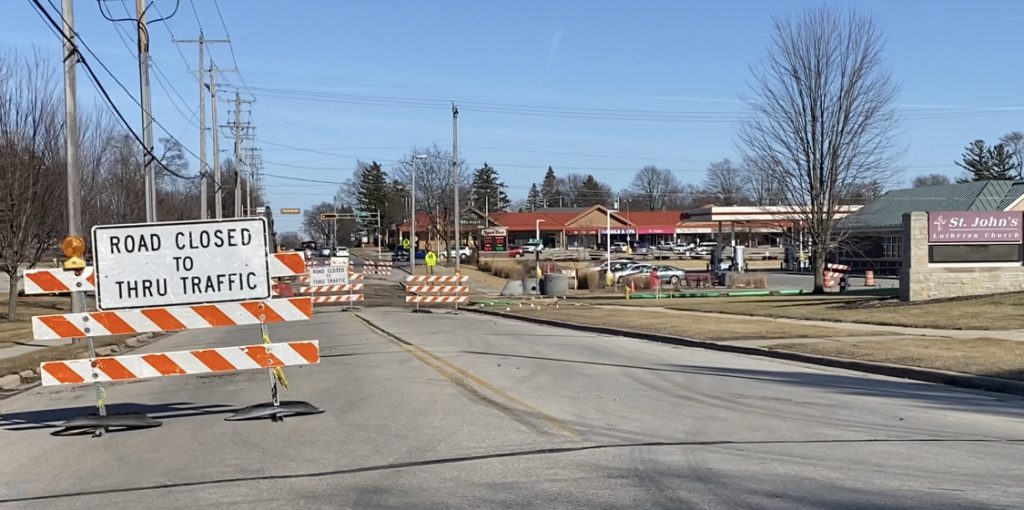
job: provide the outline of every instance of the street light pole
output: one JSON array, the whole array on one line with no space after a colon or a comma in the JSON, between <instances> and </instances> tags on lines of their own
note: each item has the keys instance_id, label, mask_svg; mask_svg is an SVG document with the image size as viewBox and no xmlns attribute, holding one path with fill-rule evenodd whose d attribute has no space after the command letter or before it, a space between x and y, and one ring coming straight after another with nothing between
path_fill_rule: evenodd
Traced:
<instances>
[{"instance_id":1,"label":"street light pole","mask_svg":"<svg viewBox=\"0 0 1024 510\"><path fill-rule=\"evenodd\" d=\"M453 150L452 158L454 187L455 230L454 234L455 240L455 271L457 275L460 274L461 244L461 215L459 190L461 182L458 149L457 121L458 117L458 106L452 101L452 122Z\"/></svg>"},{"instance_id":2,"label":"street light pole","mask_svg":"<svg viewBox=\"0 0 1024 510\"><path fill-rule=\"evenodd\" d=\"M612 259L611 252L611 233L610 224L611 226L610 217L612 212L618 212L611 209L606 210L607 215L606 232L607 265L606 274L606 285L610 286L614 284L614 276L612 275L611 266Z\"/></svg>"},{"instance_id":3,"label":"street light pole","mask_svg":"<svg viewBox=\"0 0 1024 510\"><path fill-rule=\"evenodd\" d=\"M535 271L538 278L542 277L539 263L540 252L544 242L541 241L539 224L546 221L543 219L537 219L535 223L535 233L538 244L534 249L535 253Z\"/></svg>"},{"instance_id":4,"label":"street light pole","mask_svg":"<svg viewBox=\"0 0 1024 510\"><path fill-rule=\"evenodd\" d=\"M410 270L410 274L415 275L415 257L417 248L415 239L416 227L416 161L420 159L425 159L426 155L412 155L411 179L410 210L410 230L409 234L410 246L409 254Z\"/></svg>"}]
</instances>

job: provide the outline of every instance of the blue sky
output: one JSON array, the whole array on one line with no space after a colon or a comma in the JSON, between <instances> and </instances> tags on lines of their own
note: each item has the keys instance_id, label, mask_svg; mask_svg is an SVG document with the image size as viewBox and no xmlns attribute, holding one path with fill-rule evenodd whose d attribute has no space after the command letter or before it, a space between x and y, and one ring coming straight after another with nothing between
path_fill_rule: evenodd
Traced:
<instances>
[{"instance_id":1,"label":"blue sky","mask_svg":"<svg viewBox=\"0 0 1024 510\"><path fill-rule=\"evenodd\" d=\"M486 112L480 103L528 105L543 109L568 108L740 113L743 107L737 97L748 90L749 66L764 58L772 17L823 4L819 1L650 2L292 1L219 0L223 25L212 0L184 0L172 19L152 26L152 55L162 76L153 80L154 116L190 149L198 152L198 131L185 116L197 104L198 84L185 65L196 65L195 45L175 47L170 37L196 38L201 24L208 38L231 36L238 67L257 99L252 111L268 174L333 181L348 179L357 157L390 163L418 145L451 146L451 118L445 100L463 103L459 126L460 153L473 166L486 161L495 166L517 199L552 165L557 173L588 172L617 188L626 186L637 168L650 163L672 169L683 182L700 182L708 162L737 155L733 122L585 119ZM1024 100L1018 97L1024 76L1019 60L1019 32L1024 23L1024 3L1012 1L947 2L905 1L824 2L858 9L873 16L887 38L886 63L900 87L899 104L908 115L900 130L904 184L917 175L934 172L957 175L954 162L970 139L993 140L1010 130L1024 130ZM137 71L133 54L119 38L115 26L101 17L95 1L75 1L78 32L103 61L137 96ZM59 43L26 0L8 0L0 17L0 44L25 50L35 47L59 61ZM267 177L267 190L272 207L303 207L332 198L336 187ZM268 88L346 95L346 103L299 101L293 93L267 93ZM379 98L435 99L424 108L384 106ZM212 45L209 52L220 67L235 66L226 45ZM115 98L134 123L139 118L130 99L118 89ZM80 79L80 96L86 105L96 96L87 81ZM103 0L116 16L125 15L123 1ZM159 12L170 14L176 0L155 0ZM949 108L952 115L922 115L922 108ZM280 230L297 228L295 218L281 218ZM329 155L286 149L275 144L316 149ZM237 74L226 74L223 80L238 87L243 82ZM227 121L227 105L222 105L221 120ZM117 88L107 76L107 89Z\"/></svg>"}]
</instances>

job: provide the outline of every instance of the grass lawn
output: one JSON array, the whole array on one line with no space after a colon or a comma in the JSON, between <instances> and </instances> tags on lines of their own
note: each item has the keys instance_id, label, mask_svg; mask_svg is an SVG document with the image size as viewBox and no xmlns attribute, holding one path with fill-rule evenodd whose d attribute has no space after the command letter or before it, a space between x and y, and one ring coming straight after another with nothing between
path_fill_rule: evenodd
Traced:
<instances>
[{"instance_id":1,"label":"grass lawn","mask_svg":"<svg viewBox=\"0 0 1024 510\"><path fill-rule=\"evenodd\" d=\"M0 349L18 342L27 342L32 340L30 320L32 316L62 313L70 310L70 297L46 296L22 297L18 298L18 320L14 321L7 320L7 304L8 294L0 294L0 304L2 304L2 313L0 313Z\"/></svg>"},{"instance_id":2,"label":"grass lawn","mask_svg":"<svg viewBox=\"0 0 1024 510\"><path fill-rule=\"evenodd\" d=\"M896 300L857 295L694 298L647 300L613 300L605 304L637 306L657 306L678 310L730 313L734 314L875 324L946 329L1005 330L1024 329L1024 292L990 296L918 303L903 303Z\"/></svg>"},{"instance_id":3,"label":"grass lawn","mask_svg":"<svg viewBox=\"0 0 1024 510\"><path fill-rule=\"evenodd\" d=\"M833 357L871 361L927 368L1016 380L1024 380L1024 342L982 338L969 339L911 338L898 340L834 342L771 345L770 349L790 351Z\"/></svg>"},{"instance_id":4,"label":"grass lawn","mask_svg":"<svg viewBox=\"0 0 1024 510\"><path fill-rule=\"evenodd\" d=\"M569 303L556 309L552 306L545 306L535 309L528 307L511 306L511 313L570 322L661 334L674 335L704 340L721 341L754 339L821 338L849 336L868 336L874 333L859 330L828 328L810 328L805 325L778 323L754 319L742 319L723 321L692 315L669 313L653 310L612 310L584 305L575 306Z\"/></svg>"}]
</instances>

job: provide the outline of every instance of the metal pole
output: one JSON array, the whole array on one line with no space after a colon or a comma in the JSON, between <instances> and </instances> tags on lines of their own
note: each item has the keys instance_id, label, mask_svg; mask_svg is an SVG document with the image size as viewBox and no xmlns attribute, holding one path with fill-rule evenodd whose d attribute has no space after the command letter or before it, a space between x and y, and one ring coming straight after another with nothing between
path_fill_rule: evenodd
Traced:
<instances>
[{"instance_id":1,"label":"metal pole","mask_svg":"<svg viewBox=\"0 0 1024 510\"><path fill-rule=\"evenodd\" d=\"M410 274L415 275L415 259L417 244L415 239L416 229L416 162L418 158L414 155L412 158L411 183L412 188L410 201L411 202L410 211L410 233L409 231L410 247L409 259L410 265Z\"/></svg>"},{"instance_id":2,"label":"metal pole","mask_svg":"<svg viewBox=\"0 0 1024 510\"><path fill-rule=\"evenodd\" d=\"M236 218L242 217L242 170L241 145L241 130L240 123L241 103L240 94L236 89L235 100L234 129L234 146L236 179L234 197L234 209Z\"/></svg>"},{"instance_id":3,"label":"metal pole","mask_svg":"<svg viewBox=\"0 0 1024 510\"><path fill-rule=\"evenodd\" d=\"M200 133L200 155L201 195L200 199L201 211L200 218L205 220L209 218L208 201L208 192L207 157L206 115L205 98L206 94L205 85L205 58L204 54L205 40L205 36L201 30L198 41L199 61L198 65L199 83L199 111Z\"/></svg>"},{"instance_id":4,"label":"metal pole","mask_svg":"<svg viewBox=\"0 0 1024 510\"><path fill-rule=\"evenodd\" d=\"M607 215L606 230L606 239L607 261L606 277L605 279L606 285L610 286L614 284L614 276L612 275L611 266L612 259L611 254L611 241L610 218L611 210L609 209L605 211Z\"/></svg>"},{"instance_id":5,"label":"metal pole","mask_svg":"<svg viewBox=\"0 0 1024 510\"><path fill-rule=\"evenodd\" d=\"M216 96L216 78L217 68L211 64L210 71L210 85L212 126L211 127L213 146L214 186L214 197L215 219L223 219L223 214L221 180L221 170L219 146L219 130L217 117L218 107Z\"/></svg>"},{"instance_id":6,"label":"metal pole","mask_svg":"<svg viewBox=\"0 0 1024 510\"><path fill-rule=\"evenodd\" d=\"M379 209L377 212L377 234L378 260L382 260L382 250L381 243L383 235L381 221L381 217Z\"/></svg>"},{"instance_id":7,"label":"metal pole","mask_svg":"<svg viewBox=\"0 0 1024 510\"><path fill-rule=\"evenodd\" d=\"M461 243L461 216L459 192L460 184L460 171L457 139L457 130L458 108L453 101L452 106L453 146L452 162L453 168L454 187L455 245L455 273L460 275ZM457 286L462 285L457 282Z\"/></svg>"},{"instance_id":8,"label":"metal pole","mask_svg":"<svg viewBox=\"0 0 1024 510\"><path fill-rule=\"evenodd\" d=\"M77 126L76 79L76 67L79 57L75 43L73 0L62 0L63 33L65 38L63 43L64 59L65 122L66 136L66 167L68 218L68 236L82 236L80 179L78 166L79 152L79 138ZM84 309L84 294L79 292L71 292L71 311L76 314Z\"/></svg>"},{"instance_id":9,"label":"metal pole","mask_svg":"<svg viewBox=\"0 0 1024 510\"><path fill-rule=\"evenodd\" d=\"M151 107L151 88L148 65L149 55L149 40L145 15L146 6L144 0L136 0L138 44L138 55L142 111L143 137L145 152L143 160L143 169L145 177L146 222L157 222L155 176L153 164L153 137Z\"/></svg>"}]
</instances>

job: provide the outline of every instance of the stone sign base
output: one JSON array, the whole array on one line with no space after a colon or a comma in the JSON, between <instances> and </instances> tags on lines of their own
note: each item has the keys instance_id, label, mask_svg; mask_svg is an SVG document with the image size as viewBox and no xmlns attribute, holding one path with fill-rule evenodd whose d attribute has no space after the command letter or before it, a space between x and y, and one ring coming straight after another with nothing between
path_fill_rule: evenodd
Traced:
<instances>
[{"instance_id":1,"label":"stone sign base","mask_svg":"<svg viewBox=\"0 0 1024 510\"><path fill-rule=\"evenodd\" d=\"M929 263L929 227L927 213L921 212L914 212L903 215L904 226L903 261L900 280L900 299L904 301L915 301L944 298L983 295L1020 291L1024 291L1024 265L1020 262L937 264Z\"/></svg>"}]
</instances>

